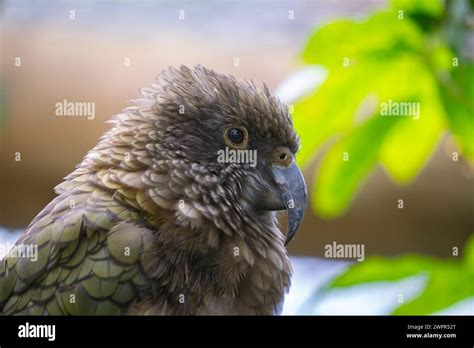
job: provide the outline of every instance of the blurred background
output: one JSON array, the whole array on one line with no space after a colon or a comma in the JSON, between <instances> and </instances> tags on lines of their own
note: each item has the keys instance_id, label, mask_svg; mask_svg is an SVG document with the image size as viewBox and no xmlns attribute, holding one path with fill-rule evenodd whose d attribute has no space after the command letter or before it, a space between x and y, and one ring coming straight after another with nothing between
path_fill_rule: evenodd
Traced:
<instances>
[{"instance_id":1,"label":"blurred background","mask_svg":"<svg viewBox=\"0 0 474 348\"><path fill-rule=\"evenodd\" d=\"M35 215L55 196L53 188L71 171L109 126L104 122L138 96L138 89L154 82L155 75L168 66L200 64L260 84L264 82L289 106L303 143L298 160L303 167L311 199L303 225L290 248L296 273L285 308L285 314L385 314L474 313L474 241L468 242L474 231L474 192L473 179L474 139L474 22L472 1L355 0L194 1L13 1L1 1L0 176L0 242L14 241ZM95 103L95 117L55 117L55 104L64 100ZM331 243L364 245L365 261L329 259L324 248ZM381 104L388 102L416 102L420 107L420 118L381 116Z\"/></svg>"}]
</instances>

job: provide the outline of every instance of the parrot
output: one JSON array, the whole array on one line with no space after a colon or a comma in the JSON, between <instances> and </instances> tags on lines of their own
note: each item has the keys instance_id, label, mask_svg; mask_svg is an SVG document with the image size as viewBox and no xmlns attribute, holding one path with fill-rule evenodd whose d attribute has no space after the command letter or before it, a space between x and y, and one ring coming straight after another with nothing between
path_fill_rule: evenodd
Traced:
<instances>
[{"instance_id":1,"label":"parrot","mask_svg":"<svg viewBox=\"0 0 474 348\"><path fill-rule=\"evenodd\" d=\"M0 262L0 314L5 315L280 315L291 284L292 269L286 246L294 237L303 219L306 207L307 193L304 177L296 162L300 139L293 127L293 118L288 106L272 95L267 86L257 87L252 80L239 81L232 75L221 74L201 65L170 67L162 71L151 85L139 90L139 97L108 121L110 127L76 167L55 189L56 197L31 221L14 246L35 246L37 258L7 254ZM286 235L280 227L277 214L285 210L289 221Z\"/></svg>"}]
</instances>

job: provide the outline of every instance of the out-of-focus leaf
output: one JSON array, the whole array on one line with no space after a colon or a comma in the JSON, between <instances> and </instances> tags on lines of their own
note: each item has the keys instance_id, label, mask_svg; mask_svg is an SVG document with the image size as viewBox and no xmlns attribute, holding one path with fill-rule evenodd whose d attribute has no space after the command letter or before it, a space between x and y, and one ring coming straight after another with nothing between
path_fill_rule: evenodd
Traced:
<instances>
[{"instance_id":1,"label":"out-of-focus leaf","mask_svg":"<svg viewBox=\"0 0 474 348\"><path fill-rule=\"evenodd\" d=\"M426 286L422 293L414 299L396 308L392 314L399 315L424 315L433 313L450 306L463 299L474 295L473 280L473 276L463 270L459 263L445 261L439 263L437 267L432 270Z\"/></svg>"},{"instance_id":2,"label":"out-of-focus leaf","mask_svg":"<svg viewBox=\"0 0 474 348\"><path fill-rule=\"evenodd\" d=\"M346 208L362 180L370 171L375 164L379 153L379 148L390 129L398 122L399 118L393 118L375 117L360 126L346 136L329 150L323 161L314 186L313 198L312 202L321 215L327 217L332 217L340 213Z\"/></svg>"},{"instance_id":3,"label":"out-of-focus leaf","mask_svg":"<svg viewBox=\"0 0 474 348\"><path fill-rule=\"evenodd\" d=\"M295 128L302 140L301 148L298 152L297 158L299 164L304 165L315 155L315 149L330 137L341 133L350 129L352 125L352 119L355 111L364 95L367 93L367 84L364 83L365 77L355 69L341 69L333 72L317 91L294 105L294 112L293 119ZM379 73L377 66L367 67L369 72ZM348 91L342 94L341 91Z\"/></svg>"},{"instance_id":4,"label":"out-of-focus leaf","mask_svg":"<svg viewBox=\"0 0 474 348\"><path fill-rule=\"evenodd\" d=\"M442 0L415 0L417 1L409 0L392 0L392 8L397 11L398 10L403 10L411 14L425 14L434 17L441 17L443 14L444 6Z\"/></svg>"},{"instance_id":5,"label":"out-of-focus leaf","mask_svg":"<svg viewBox=\"0 0 474 348\"><path fill-rule=\"evenodd\" d=\"M313 148L330 135L340 132L345 134L342 141L336 144L328 153L320 168L320 173L316 178L312 200L313 207L324 217L333 217L343 212L362 181L379 159L383 164L392 178L399 182L406 182L416 176L433 150L443 130L443 116L431 75L414 55L407 54L389 64L377 65L361 69L354 67L346 69L338 69L331 75L344 82L346 86L355 86L348 95L345 103L337 103L331 94L335 89L330 77L316 95L297 107L296 128L302 135L305 160L315 153ZM367 127L354 128L354 115L362 97L372 93L383 103L409 103L420 108L413 107L413 116L381 116L381 105L374 117L386 121L372 122ZM341 155L345 152L349 153L350 161L343 161ZM314 115L312 119L299 118L299 111L303 115ZM371 80L365 77L368 71L373 72ZM311 138L308 133L318 129L315 136ZM313 104L315 111L304 110ZM315 108L319 103L323 108ZM309 138L311 143L305 143Z\"/></svg>"},{"instance_id":6,"label":"out-of-focus leaf","mask_svg":"<svg viewBox=\"0 0 474 348\"><path fill-rule=\"evenodd\" d=\"M445 117L442 105L440 105L439 98L432 81L423 85L419 84L420 97L413 101L419 103L419 118L416 118L404 116L404 122L399 122L396 127L392 131L386 138L383 144L380 155L380 160L390 177L395 181L399 183L407 183L415 177L427 162L438 142L445 128ZM417 75L418 82L422 80L423 76L421 73Z\"/></svg>"},{"instance_id":7,"label":"out-of-focus leaf","mask_svg":"<svg viewBox=\"0 0 474 348\"><path fill-rule=\"evenodd\" d=\"M474 295L474 236L470 237L464 248L462 261L443 260L415 255L406 255L391 259L382 257L369 257L364 262L355 264L342 274L333 279L325 288L328 289L353 286L363 283L386 281L396 281L410 276L426 274L428 280L424 289L417 297L396 308L393 313L397 315L424 315L436 312Z\"/></svg>"},{"instance_id":8,"label":"out-of-focus leaf","mask_svg":"<svg viewBox=\"0 0 474 348\"><path fill-rule=\"evenodd\" d=\"M382 12L373 15L367 20L360 22L345 20L334 21L316 30L311 36L302 54L304 60L311 64L322 64L329 68L334 67L342 67L345 59L349 59L352 65L366 59L378 61L396 58L400 54L411 52L420 52L423 44L423 37L414 24L409 21L399 20L394 12Z\"/></svg>"},{"instance_id":9,"label":"out-of-focus leaf","mask_svg":"<svg viewBox=\"0 0 474 348\"><path fill-rule=\"evenodd\" d=\"M445 127L443 107L440 102L435 80L431 72L426 67L421 60L409 55L400 58L391 64L386 64L387 71L379 76L374 93L378 95L382 103L399 102L398 106L403 105L408 106L404 116L385 116L402 118L386 137L381 145L379 159L393 181L405 183L411 180L419 173L436 146Z\"/></svg>"},{"instance_id":10,"label":"out-of-focus leaf","mask_svg":"<svg viewBox=\"0 0 474 348\"><path fill-rule=\"evenodd\" d=\"M317 29L311 36L302 54L307 63L325 65L329 73L327 80L314 92L295 104L294 125L302 140L302 147L297 159L300 164L305 165L328 140L340 140L329 144L331 148L322 163L317 176L312 205L321 216L334 217L345 211L360 184L378 161L383 166L392 180L402 184L408 183L417 176L433 152L447 126L448 116L466 155L474 153L474 144L472 130L474 124L461 105L451 102L452 109L457 108L451 115L446 115L440 92L438 82L441 77L449 75L452 68L452 53L440 32L445 4L440 0L427 1L393 0L391 10L378 12L361 21L338 20ZM419 114L393 116L399 119L393 127L385 128L376 136L370 134L368 142L360 142L359 132L369 132L359 127L360 119L382 116L372 109L376 100L380 105L391 102L407 105L413 103ZM366 151L365 156L356 157L360 164L340 164L341 152L348 151L341 147L352 147L353 151ZM469 87L463 86L457 89L472 89L472 80ZM454 87L454 98L459 95Z\"/></svg>"},{"instance_id":11,"label":"out-of-focus leaf","mask_svg":"<svg viewBox=\"0 0 474 348\"><path fill-rule=\"evenodd\" d=\"M467 270L472 274L474 274L474 235L472 235L468 240L466 243L464 250L464 265ZM472 280L471 286L474 287L474 276Z\"/></svg>"},{"instance_id":12,"label":"out-of-focus leaf","mask_svg":"<svg viewBox=\"0 0 474 348\"><path fill-rule=\"evenodd\" d=\"M446 115L452 131L456 140L459 144L462 150L463 155L474 162L474 63L464 63L452 69L452 78L441 84L440 89L444 104L447 110Z\"/></svg>"},{"instance_id":13,"label":"out-of-focus leaf","mask_svg":"<svg viewBox=\"0 0 474 348\"><path fill-rule=\"evenodd\" d=\"M411 276L422 274L434 268L437 263L435 259L413 255L408 255L390 259L379 257L375 257L368 258L363 262L355 264L342 274L333 279L328 288L345 287L355 285L362 283L382 281L396 281Z\"/></svg>"},{"instance_id":14,"label":"out-of-focus leaf","mask_svg":"<svg viewBox=\"0 0 474 348\"><path fill-rule=\"evenodd\" d=\"M432 108L432 113L422 117L417 121L410 119L404 119L404 122L399 122L396 128L387 136L380 153L380 160L392 180L401 184L409 183L420 171L427 162L438 142L443 131L443 120L438 113L438 109ZM425 111L430 104L426 104Z\"/></svg>"},{"instance_id":15,"label":"out-of-focus leaf","mask_svg":"<svg viewBox=\"0 0 474 348\"><path fill-rule=\"evenodd\" d=\"M431 46L430 55L430 59L432 67L437 74L445 74L453 69L452 65L453 53L445 43L438 39L437 39L432 42L430 42Z\"/></svg>"},{"instance_id":16,"label":"out-of-focus leaf","mask_svg":"<svg viewBox=\"0 0 474 348\"><path fill-rule=\"evenodd\" d=\"M416 99L415 95L420 92L415 88L416 85L410 77L421 73L416 69L421 65L415 54L403 54L399 59L384 63L370 62L361 63L356 66L333 68L327 79L314 93L294 104L294 126L302 140L302 146L298 154L299 164L304 165L315 155L315 149L330 137L351 130L355 124L354 116L363 99L370 94L378 96L380 100L396 99L403 100Z\"/></svg>"},{"instance_id":17,"label":"out-of-focus leaf","mask_svg":"<svg viewBox=\"0 0 474 348\"><path fill-rule=\"evenodd\" d=\"M444 5L442 0L422 0L418 1L404 0L393 0L392 9L397 12L398 18L415 23L424 33L433 33L438 29L443 20L443 15Z\"/></svg>"}]
</instances>

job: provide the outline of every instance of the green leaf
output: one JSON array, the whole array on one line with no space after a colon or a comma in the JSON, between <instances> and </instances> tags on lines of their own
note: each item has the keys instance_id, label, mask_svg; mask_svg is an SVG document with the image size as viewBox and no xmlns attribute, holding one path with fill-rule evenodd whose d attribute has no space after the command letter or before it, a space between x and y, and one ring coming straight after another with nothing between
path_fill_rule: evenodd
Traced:
<instances>
[{"instance_id":1,"label":"green leaf","mask_svg":"<svg viewBox=\"0 0 474 348\"><path fill-rule=\"evenodd\" d=\"M445 126L445 116L436 85L436 80L419 57L408 56L399 59L395 62L386 66L387 72L380 76L375 92L379 97L382 105L389 105L390 101L409 106L406 111L410 111L409 116L405 111L405 116L387 116L400 118L404 120L398 123L385 138L381 148L379 158L391 179L399 183L407 183L417 175L426 163L439 141Z\"/></svg>"},{"instance_id":2,"label":"green leaf","mask_svg":"<svg viewBox=\"0 0 474 348\"><path fill-rule=\"evenodd\" d=\"M471 235L471 236L466 243L465 247L464 248L464 265L467 270L472 274L474 274L474 235ZM473 281L472 286L474 286L474 278Z\"/></svg>"},{"instance_id":3,"label":"green leaf","mask_svg":"<svg viewBox=\"0 0 474 348\"><path fill-rule=\"evenodd\" d=\"M338 215L346 208L362 180L371 170L375 164L379 153L379 148L385 137L393 126L398 122L399 118L391 118L377 117L371 119L350 133L329 150L324 159L321 165L320 170L315 182L312 203L322 216L327 217L333 217Z\"/></svg>"},{"instance_id":4,"label":"green leaf","mask_svg":"<svg viewBox=\"0 0 474 348\"><path fill-rule=\"evenodd\" d=\"M451 49L447 45L447 44L438 38L435 40L431 40L429 44L430 45L429 60L435 73L441 76L452 70L453 57L454 55ZM434 86L439 82L436 80Z\"/></svg>"},{"instance_id":5,"label":"green leaf","mask_svg":"<svg viewBox=\"0 0 474 348\"><path fill-rule=\"evenodd\" d=\"M322 84L318 90L308 97L298 102L294 105L294 112L293 116L294 126L301 139L301 147L298 153L297 158L299 165L306 165L315 154L315 150L330 137L341 133L351 129L354 112L360 103L367 90L365 82L365 76L359 73L359 70L353 69L339 69L331 73L327 80ZM341 91L348 91L344 96L344 102L340 103ZM374 66L368 71L375 71Z\"/></svg>"},{"instance_id":6,"label":"green leaf","mask_svg":"<svg viewBox=\"0 0 474 348\"><path fill-rule=\"evenodd\" d=\"M398 10L403 10L411 14L423 14L428 15L434 17L440 17L443 15L444 7L443 1L439 0L415 0L417 1L409 0L392 0L392 8L397 11Z\"/></svg>"},{"instance_id":7,"label":"green leaf","mask_svg":"<svg viewBox=\"0 0 474 348\"><path fill-rule=\"evenodd\" d=\"M355 285L362 283L382 281L396 281L411 276L418 275L433 269L436 264L436 260L430 258L413 255L407 255L391 259L380 257L375 257L368 258L363 262L355 264L342 274L333 279L329 286L331 288L345 287Z\"/></svg>"},{"instance_id":8,"label":"green leaf","mask_svg":"<svg viewBox=\"0 0 474 348\"><path fill-rule=\"evenodd\" d=\"M342 67L345 59L349 59L352 65L369 59L376 63L384 60L395 59L401 54L421 52L423 45L423 37L417 27L409 21L397 19L396 13L390 12L382 12L375 14L363 22L356 22L348 20L338 20L319 28L311 35L302 55L305 62L312 64L322 64L329 68L336 67Z\"/></svg>"},{"instance_id":9,"label":"green leaf","mask_svg":"<svg viewBox=\"0 0 474 348\"><path fill-rule=\"evenodd\" d=\"M450 306L463 299L474 295L473 278L472 274L463 271L463 269L458 263L445 261L439 263L437 267L432 270L427 284L420 296L396 308L392 314L399 315L424 315L434 313Z\"/></svg>"},{"instance_id":10,"label":"green leaf","mask_svg":"<svg viewBox=\"0 0 474 348\"><path fill-rule=\"evenodd\" d=\"M420 118L416 120L411 118L407 119L399 123L387 137L384 142L380 155L380 161L393 181L403 184L410 182L420 171L426 163L438 143L445 128L443 109L438 104L436 97L432 97L432 99L425 98L419 102L421 110Z\"/></svg>"},{"instance_id":11,"label":"green leaf","mask_svg":"<svg viewBox=\"0 0 474 348\"><path fill-rule=\"evenodd\" d=\"M312 139L313 143L306 148L304 154L307 159L314 150L313 146L331 134L344 133L343 140L336 143L329 151L322 163L315 183L312 198L312 206L323 216L329 218L339 215L346 209L361 183L380 159L390 176L398 182L406 182L414 178L419 172L432 152L440 137L444 126L442 109L438 99L437 91L433 86L433 78L415 55L407 54L394 61L380 65L361 66L348 69L338 69L334 75L341 81L355 86L346 97L347 102L340 106L335 95L331 95L331 91L337 90L333 84L330 76L319 95L313 96L312 102L316 104L321 103L324 107L312 113L318 116L312 120L296 119L297 122L303 120L302 124L296 123L305 144L305 139ZM354 116L362 98L371 94L377 96L381 103L375 116L376 120L368 122L366 126L354 128ZM382 104L402 102L419 106L419 116L381 116ZM343 162L343 155L347 151L351 160ZM317 128L317 134L312 138L308 133ZM302 109L302 114L310 115L309 110ZM367 80L367 74L372 78Z\"/></svg>"},{"instance_id":12,"label":"green leaf","mask_svg":"<svg viewBox=\"0 0 474 348\"><path fill-rule=\"evenodd\" d=\"M365 262L355 264L342 274L335 278L326 286L326 290L336 288L347 287L364 283L387 281L395 281L412 276L426 274L428 279L425 287L417 297L399 306L392 313L396 315L421 315L432 314L474 295L474 236L471 236L464 247L464 257L463 261L442 260L414 255L406 255L395 258L373 257L367 258Z\"/></svg>"},{"instance_id":13,"label":"green leaf","mask_svg":"<svg viewBox=\"0 0 474 348\"><path fill-rule=\"evenodd\" d=\"M418 68L421 64L417 56L412 54L404 54L398 59L383 63L371 62L361 62L357 65L346 68L342 67L333 68L325 82L314 93L294 104L294 113L293 118L295 128L302 140L302 145L298 155L298 161L300 165L305 165L315 154L315 150L332 136L342 134L351 130L356 123L354 117L362 101L369 95L373 94L380 97L379 99L388 100L388 98L404 100L414 99L413 95L419 93L414 86L418 85L408 76L415 76L420 73Z\"/></svg>"},{"instance_id":14,"label":"green leaf","mask_svg":"<svg viewBox=\"0 0 474 348\"><path fill-rule=\"evenodd\" d=\"M449 92L439 89L439 78L450 75L452 54L440 33L438 23L443 14L444 4L440 1L416 1L394 0L391 11L378 12L361 21L338 20L317 29L311 36L302 54L304 60L310 64L323 64L329 71L327 79L315 92L295 104L294 125L301 138L302 146L297 158L300 165L306 165L324 145L328 144L330 148L319 169L312 198L312 207L323 217L334 217L342 213L348 206L361 183L379 161L392 180L405 185L417 176L431 156L449 122L466 155L474 155L473 127L474 123L468 116L474 113L473 105L459 103L459 98L446 98L451 108L446 114L441 95L454 92L460 99L472 102L472 74L460 74L459 78L470 80L458 88L443 88ZM381 127L379 135L359 127L359 114L376 117L383 104L388 102L411 103L420 107L419 117L398 116L394 127ZM356 153L357 163L341 165L340 160L346 146ZM369 139L361 142L359 132ZM398 10L403 10L404 16L400 17ZM467 95L462 94L463 89L468 91ZM465 80L456 81L452 82L460 84Z\"/></svg>"},{"instance_id":15,"label":"green leaf","mask_svg":"<svg viewBox=\"0 0 474 348\"><path fill-rule=\"evenodd\" d=\"M456 140L459 144L463 153L469 160L474 161L474 124L473 120L474 110L474 63L467 63L462 63L457 67L453 68L451 77L446 80L441 80L440 90L446 111L446 117Z\"/></svg>"}]
</instances>

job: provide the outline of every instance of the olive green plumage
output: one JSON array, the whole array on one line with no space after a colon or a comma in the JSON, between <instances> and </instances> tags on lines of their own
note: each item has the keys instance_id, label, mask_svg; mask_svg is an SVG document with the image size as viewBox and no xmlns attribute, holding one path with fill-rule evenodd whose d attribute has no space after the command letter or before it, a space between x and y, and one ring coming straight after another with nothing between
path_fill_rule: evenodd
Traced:
<instances>
[{"instance_id":1,"label":"olive green plumage","mask_svg":"<svg viewBox=\"0 0 474 348\"><path fill-rule=\"evenodd\" d=\"M274 314L280 313L284 292L289 289L291 269L284 243L284 238L277 225L274 211L260 211L253 203L265 174L261 164L254 168L246 164L216 163L216 151L224 146L221 134L228 125L238 124L248 129L251 146L259 151L259 157L265 160L274 146L285 145L294 154L298 147L298 140L285 107L272 97L266 89L262 91L202 67L191 69L183 67L178 70L170 69L162 73L158 83L140 91L143 97L112 119L113 127L85 157L81 164L55 189L58 195L31 223L16 244L38 245L38 261L27 258L8 257L0 262L0 312L4 314L60 315L77 314Z\"/></svg>"}]
</instances>

